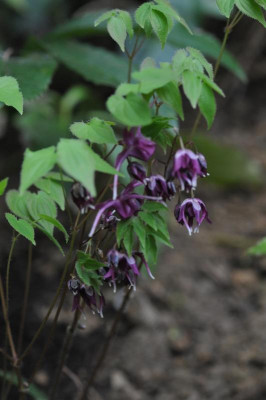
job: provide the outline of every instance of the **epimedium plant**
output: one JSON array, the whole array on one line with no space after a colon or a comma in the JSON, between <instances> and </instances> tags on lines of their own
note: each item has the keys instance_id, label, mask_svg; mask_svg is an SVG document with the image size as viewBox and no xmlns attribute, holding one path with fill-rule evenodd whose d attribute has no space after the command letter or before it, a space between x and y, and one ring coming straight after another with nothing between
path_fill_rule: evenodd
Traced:
<instances>
[{"instance_id":1,"label":"epimedium plant","mask_svg":"<svg viewBox=\"0 0 266 400\"><path fill-rule=\"evenodd\" d=\"M18 398L23 399L29 395L34 396L33 378L41 365L55 331L58 319L68 292L73 298L73 319L66 333L61 350L58 355L58 364L50 394L42 398L56 399L62 371L68 355L72 339L80 317L87 307L103 318L105 305L104 286L111 286L114 292L121 287L125 288L124 298L91 374L86 381L79 399L85 399L105 356L131 292L135 291L139 277L145 271L153 279L152 267L156 265L159 245L172 246L167 225L168 206L170 201L176 201L173 216L180 225L185 227L190 235L198 231L203 221L210 222L205 202L195 195L199 180L208 175L206 158L199 153L191 141L185 144L179 130L173 122L184 120L183 95L187 98L192 108L199 110L192 132L192 137L203 115L209 129L212 125L216 111L216 95L225 96L215 80L229 34L244 14L266 25L263 12L266 6L264 0L217 0L218 7L227 20L221 51L214 68L198 49L190 47L177 50L171 61L158 64L149 57L144 59L139 70L134 69L134 59L145 41L155 34L163 49L175 22L179 23L192 35L189 27L167 0L156 0L144 3L135 11L134 20L128 11L116 9L106 12L95 21L95 25L106 24L107 31L128 59L127 81L119 84L106 103L108 111L116 123L95 117L87 122L75 122L70 126L71 138L62 138L57 145L34 151L27 149L22 163L19 188L10 190L6 193L6 202L10 212L6 213L6 218L14 231L7 264L5 281L0 273L0 294L6 332L5 347L3 351L6 360L3 374L2 399L6 399L10 390L11 372L13 381L18 387ZM28 300L31 270L32 246L36 245L35 230L40 231L54 243L63 255L66 249L65 263L57 289L46 314L30 343L23 350L23 334ZM12 257L16 242L21 236L29 241L29 258L18 345L16 347L9 317L9 280ZM0 78L0 101L15 108L22 114L23 100L17 81L13 77L5 76ZM50 316L56 309L43 349L33 369L31 376L26 379L23 373L23 363L44 329ZM69 219L69 225L66 229L57 217L58 209L66 213ZM67 244L62 244L54 235L55 228L61 232ZM0 194L4 193L8 182L7 178L0 182ZM97 183L99 173L107 181L102 189ZM70 201L76 205L77 212L74 219Z\"/></svg>"}]
</instances>

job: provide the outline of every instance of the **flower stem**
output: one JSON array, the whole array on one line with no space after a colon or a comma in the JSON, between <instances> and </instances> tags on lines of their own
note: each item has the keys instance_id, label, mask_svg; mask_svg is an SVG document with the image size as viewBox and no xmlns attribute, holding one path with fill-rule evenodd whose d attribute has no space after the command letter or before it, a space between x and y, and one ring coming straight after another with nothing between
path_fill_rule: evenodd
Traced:
<instances>
[{"instance_id":1,"label":"flower stem","mask_svg":"<svg viewBox=\"0 0 266 400\"><path fill-rule=\"evenodd\" d=\"M88 393L104 361L110 346L112 339L114 336L116 332L116 330L128 301L129 300L132 289L133 288L130 288L125 295L122 303L111 326L110 330L106 338L105 342L99 355L95 365L88 379L78 400L86 400L87 398Z\"/></svg>"},{"instance_id":2,"label":"flower stem","mask_svg":"<svg viewBox=\"0 0 266 400\"><path fill-rule=\"evenodd\" d=\"M10 273L11 261L13 254L16 241L19 235L20 234L16 235L14 234L12 238L12 240L10 249L7 263L6 278L6 297L7 313L8 311L9 293L9 281Z\"/></svg>"}]
</instances>

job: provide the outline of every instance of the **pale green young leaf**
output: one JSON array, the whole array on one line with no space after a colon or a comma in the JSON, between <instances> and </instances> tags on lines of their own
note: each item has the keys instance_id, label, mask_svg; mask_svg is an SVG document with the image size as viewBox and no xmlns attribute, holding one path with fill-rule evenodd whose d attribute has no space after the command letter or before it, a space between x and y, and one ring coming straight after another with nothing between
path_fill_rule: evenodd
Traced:
<instances>
[{"instance_id":1,"label":"pale green young leaf","mask_svg":"<svg viewBox=\"0 0 266 400\"><path fill-rule=\"evenodd\" d=\"M248 249L248 254L252 255L263 256L261 255L266 255L266 238L264 238L261 240L253 246Z\"/></svg>"},{"instance_id":2,"label":"pale green young leaf","mask_svg":"<svg viewBox=\"0 0 266 400\"><path fill-rule=\"evenodd\" d=\"M136 93L134 94L140 93L140 84L139 84L124 83L120 84L116 90L116 94L120 96L125 96L129 94L130 93Z\"/></svg>"},{"instance_id":3,"label":"pale green young leaf","mask_svg":"<svg viewBox=\"0 0 266 400\"><path fill-rule=\"evenodd\" d=\"M156 35L159 39L161 43L162 48L164 48L167 38L169 30L168 29L168 21L166 17L162 12L155 10L152 7L150 14L150 22L153 30Z\"/></svg>"},{"instance_id":4,"label":"pale green young leaf","mask_svg":"<svg viewBox=\"0 0 266 400\"><path fill-rule=\"evenodd\" d=\"M127 230L125 232L123 239L123 243L126 250L129 256L131 256L134 243L134 231L132 225L129 225Z\"/></svg>"},{"instance_id":5,"label":"pale green young leaf","mask_svg":"<svg viewBox=\"0 0 266 400\"><path fill-rule=\"evenodd\" d=\"M134 232L139 240L140 243L143 249L146 245L146 232L145 227L140 218L136 217L132 219L132 224Z\"/></svg>"},{"instance_id":6,"label":"pale green young leaf","mask_svg":"<svg viewBox=\"0 0 266 400\"><path fill-rule=\"evenodd\" d=\"M38 221L39 224L48 232L53 235L54 224L44 219L41 219L41 215L46 215L52 218L56 218L57 212L56 206L54 202L47 193L40 191L36 194L33 192L27 204L28 211L34 221Z\"/></svg>"},{"instance_id":7,"label":"pale green young leaf","mask_svg":"<svg viewBox=\"0 0 266 400\"><path fill-rule=\"evenodd\" d=\"M127 32L130 38L132 38L134 34L133 26L131 16L127 11L121 10L119 11L119 15L123 20L125 24Z\"/></svg>"},{"instance_id":8,"label":"pale green young leaf","mask_svg":"<svg viewBox=\"0 0 266 400\"><path fill-rule=\"evenodd\" d=\"M109 11L108 11L104 13L99 17L96 19L94 24L96 28L100 23L101 23L109 19L114 15L115 15L115 10L111 10Z\"/></svg>"},{"instance_id":9,"label":"pale green young leaf","mask_svg":"<svg viewBox=\"0 0 266 400\"><path fill-rule=\"evenodd\" d=\"M65 207L65 200L64 193L61 182L56 181L52 179L44 178L42 178L35 183L35 186L39 189L47 193L59 206L62 211L64 211Z\"/></svg>"},{"instance_id":10,"label":"pale green young leaf","mask_svg":"<svg viewBox=\"0 0 266 400\"><path fill-rule=\"evenodd\" d=\"M11 106L14 107L21 115L23 112L23 97L21 91L20 91L18 83L15 78L8 76L2 76L4 77L0 77L0 101L7 105L7 106Z\"/></svg>"},{"instance_id":11,"label":"pale green young leaf","mask_svg":"<svg viewBox=\"0 0 266 400\"><path fill-rule=\"evenodd\" d=\"M194 59L199 61L199 62L206 71L208 74L210 79L213 80L214 78L213 68L211 63L209 63L200 51L196 49L191 47L187 47L187 50Z\"/></svg>"},{"instance_id":12,"label":"pale green young leaf","mask_svg":"<svg viewBox=\"0 0 266 400\"><path fill-rule=\"evenodd\" d=\"M117 170L104 160L96 153L89 147L88 146L90 155L93 160L95 168L95 170L100 172L113 175L117 175L121 177L123 177L123 175L121 172L117 172Z\"/></svg>"},{"instance_id":13,"label":"pale green young leaf","mask_svg":"<svg viewBox=\"0 0 266 400\"><path fill-rule=\"evenodd\" d=\"M180 91L176 82L173 81L168 83L164 86L156 90L157 93L161 100L165 103L171 106L174 110L180 116L181 120L184 120L184 116L182 102L182 97Z\"/></svg>"},{"instance_id":14,"label":"pale green young leaf","mask_svg":"<svg viewBox=\"0 0 266 400\"><path fill-rule=\"evenodd\" d=\"M125 49L125 42L127 34L127 31L125 23L123 19L118 16L112 16L108 21L107 28L108 32L114 41L119 45L120 48L124 53Z\"/></svg>"},{"instance_id":15,"label":"pale green young leaf","mask_svg":"<svg viewBox=\"0 0 266 400\"><path fill-rule=\"evenodd\" d=\"M184 92L186 96L189 100L191 104L192 108L196 108L197 103L201 93L202 87L202 80L194 73L188 70L187 70L185 71L184 71L182 76L183 80L183 86Z\"/></svg>"},{"instance_id":16,"label":"pale green young leaf","mask_svg":"<svg viewBox=\"0 0 266 400\"><path fill-rule=\"evenodd\" d=\"M255 1L256 0L235 0L235 4L240 11L244 14L256 20L261 23L264 27L266 27L266 23L265 18L263 12L261 8Z\"/></svg>"},{"instance_id":17,"label":"pale green young leaf","mask_svg":"<svg viewBox=\"0 0 266 400\"><path fill-rule=\"evenodd\" d=\"M101 144L106 143L116 144L117 142L114 132L111 126L106 122L100 119L95 117L90 121L86 123L82 122L76 122L70 126L70 130L72 134L81 139L88 140L93 143Z\"/></svg>"},{"instance_id":18,"label":"pale green young leaf","mask_svg":"<svg viewBox=\"0 0 266 400\"><path fill-rule=\"evenodd\" d=\"M0 196L3 195L6 189L8 182L9 178L5 178L1 180L0 183Z\"/></svg>"},{"instance_id":19,"label":"pale green young leaf","mask_svg":"<svg viewBox=\"0 0 266 400\"><path fill-rule=\"evenodd\" d=\"M66 243L68 242L69 236L66 230L62 224L59 221L52 217L44 214L40 214L39 216L41 219L42 220L46 221L53 225L64 234Z\"/></svg>"},{"instance_id":20,"label":"pale green young leaf","mask_svg":"<svg viewBox=\"0 0 266 400\"><path fill-rule=\"evenodd\" d=\"M21 196L17 190L9 190L6 195L6 202L10 210L11 211L19 217L29 219L30 215L28 211L27 204L29 201L32 195L33 194L27 191L25 191Z\"/></svg>"},{"instance_id":21,"label":"pale green young leaf","mask_svg":"<svg viewBox=\"0 0 266 400\"><path fill-rule=\"evenodd\" d=\"M7 220L14 230L31 242L34 245L36 245L36 243L34 239L34 230L31 224L28 222L22 219L18 219L13 215L9 213L6 213L5 215Z\"/></svg>"},{"instance_id":22,"label":"pale green young leaf","mask_svg":"<svg viewBox=\"0 0 266 400\"><path fill-rule=\"evenodd\" d=\"M139 89L141 93L147 94L152 92L156 89L166 85L169 82L174 79L174 75L173 71L169 68L146 68L139 71L137 71L132 74L133 78L140 81L140 84Z\"/></svg>"},{"instance_id":23,"label":"pale green young leaf","mask_svg":"<svg viewBox=\"0 0 266 400\"><path fill-rule=\"evenodd\" d=\"M202 114L206 120L207 122L208 128L209 130L213 122L216 112L216 102L215 97L212 90L209 86L204 83L203 84L201 94L198 103L200 110Z\"/></svg>"},{"instance_id":24,"label":"pale green young leaf","mask_svg":"<svg viewBox=\"0 0 266 400\"><path fill-rule=\"evenodd\" d=\"M28 149L25 150L21 173L20 186L19 190L21 195L28 188L51 170L55 164L56 160L55 147L51 146L52 147L45 148L34 152Z\"/></svg>"},{"instance_id":25,"label":"pale green young leaf","mask_svg":"<svg viewBox=\"0 0 266 400\"><path fill-rule=\"evenodd\" d=\"M198 72L198 77L202 79L202 81L206 84L212 89L222 96L225 97L225 95L221 88L206 75L199 73Z\"/></svg>"},{"instance_id":26,"label":"pale green young leaf","mask_svg":"<svg viewBox=\"0 0 266 400\"><path fill-rule=\"evenodd\" d=\"M90 150L89 146L84 142L80 140L72 139L61 139L57 147L58 162L65 172L81 183L91 194L93 197L96 193L94 181L95 163Z\"/></svg>"},{"instance_id":27,"label":"pale green young leaf","mask_svg":"<svg viewBox=\"0 0 266 400\"><path fill-rule=\"evenodd\" d=\"M116 119L125 125L130 127L137 126L143 126L147 125L151 123L151 111L148 105L142 97L134 93L130 93L125 98L116 94L108 98L107 104L107 108Z\"/></svg>"},{"instance_id":28,"label":"pale green young leaf","mask_svg":"<svg viewBox=\"0 0 266 400\"><path fill-rule=\"evenodd\" d=\"M236 0L216 0L216 2L221 13L223 15L227 18L229 18L233 9L235 1Z\"/></svg>"}]
</instances>

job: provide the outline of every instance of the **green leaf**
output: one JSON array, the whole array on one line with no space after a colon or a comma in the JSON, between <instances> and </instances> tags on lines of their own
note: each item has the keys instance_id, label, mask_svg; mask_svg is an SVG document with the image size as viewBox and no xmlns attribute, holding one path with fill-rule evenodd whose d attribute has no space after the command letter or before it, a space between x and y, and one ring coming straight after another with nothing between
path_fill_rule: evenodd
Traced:
<instances>
[{"instance_id":1,"label":"green leaf","mask_svg":"<svg viewBox=\"0 0 266 400\"><path fill-rule=\"evenodd\" d=\"M140 93L140 84L123 83L119 85L115 93L120 96L125 96L130 93Z\"/></svg>"},{"instance_id":2,"label":"green leaf","mask_svg":"<svg viewBox=\"0 0 266 400\"><path fill-rule=\"evenodd\" d=\"M7 186L9 178L4 178L6 179L2 179L0 182L0 196L3 195Z\"/></svg>"},{"instance_id":3,"label":"green leaf","mask_svg":"<svg viewBox=\"0 0 266 400\"><path fill-rule=\"evenodd\" d=\"M264 238L261 240L256 244L248 249L248 254L253 255L261 256L266 254L266 238Z\"/></svg>"},{"instance_id":4,"label":"green leaf","mask_svg":"<svg viewBox=\"0 0 266 400\"><path fill-rule=\"evenodd\" d=\"M94 24L96 28L100 23L101 23L105 21L110 19L115 13L114 10L109 10L111 11L108 11L104 13L96 19Z\"/></svg>"},{"instance_id":5,"label":"green leaf","mask_svg":"<svg viewBox=\"0 0 266 400\"><path fill-rule=\"evenodd\" d=\"M179 14L171 5L167 0L155 0L160 6L164 14L169 16L172 17L184 27L189 34L193 35L193 34L190 28L186 22Z\"/></svg>"},{"instance_id":6,"label":"green leaf","mask_svg":"<svg viewBox=\"0 0 266 400\"><path fill-rule=\"evenodd\" d=\"M198 73L198 75L202 80L205 83L212 89L222 96L225 97L225 95L221 88L207 76L203 74Z\"/></svg>"},{"instance_id":7,"label":"green leaf","mask_svg":"<svg viewBox=\"0 0 266 400\"><path fill-rule=\"evenodd\" d=\"M209 130L213 122L216 112L216 102L215 97L212 90L209 86L204 83L203 84L201 94L198 102L200 110L202 114L205 118L207 122L208 128Z\"/></svg>"},{"instance_id":8,"label":"green leaf","mask_svg":"<svg viewBox=\"0 0 266 400\"><path fill-rule=\"evenodd\" d=\"M142 249L144 250L144 254L146 259L150 265L154 265L157 263L158 251L157 244L154 236L152 235L147 235L146 244L146 249Z\"/></svg>"},{"instance_id":9,"label":"green leaf","mask_svg":"<svg viewBox=\"0 0 266 400\"><path fill-rule=\"evenodd\" d=\"M151 123L151 113L150 109L148 105L143 98L136 94L130 93L125 98L116 94L111 96L107 101L107 108L116 119L125 125L130 127L137 126L143 126L147 125Z\"/></svg>"},{"instance_id":10,"label":"green leaf","mask_svg":"<svg viewBox=\"0 0 266 400\"><path fill-rule=\"evenodd\" d=\"M195 60L199 61L199 62L206 71L208 74L210 79L213 80L214 78L213 68L211 63L209 63L200 51L196 49L191 47L187 47L187 50L193 58Z\"/></svg>"},{"instance_id":11,"label":"green leaf","mask_svg":"<svg viewBox=\"0 0 266 400\"><path fill-rule=\"evenodd\" d=\"M258 5L262 7L266 10L266 0L255 0Z\"/></svg>"},{"instance_id":12,"label":"green leaf","mask_svg":"<svg viewBox=\"0 0 266 400\"><path fill-rule=\"evenodd\" d=\"M27 205L30 200L32 194L31 193L27 191L22 194L21 196L17 190L9 190L6 195L6 202L9 208L13 213L22 218L26 218L26 219L30 218L30 215L28 211Z\"/></svg>"},{"instance_id":13,"label":"green leaf","mask_svg":"<svg viewBox=\"0 0 266 400\"><path fill-rule=\"evenodd\" d=\"M47 179L49 179L62 182L73 182L74 180L68 176L65 175L60 173L61 172L49 172L46 176Z\"/></svg>"},{"instance_id":14,"label":"green leaf","mask_svg":"<svg viewBox=\"0 0 266 400\"><path fill-rule=\"evenodd\" d=\"M158 202L151 201L147 201L143 204L142 209L143 210L148 211L148 212L165 211L168 209L166 205Z\"/></svg>"},{"instance_id":15,"label":"green leaf","mask_svg":"<svg viewBox=\"0 0 266 400\"><path fill-rule=\"evenodd\" d=\"M184 71L182 76L183 78L183 84L184 92L186 96L189 100L191 104L191 105L194 109L196 106L201 93L202 87L202 82L200 78L194 73L188 70Z\"/></svg>"},{"instance_id":16,"label":"green leaf","mask_svg":"<svg viewBox=\"0 0 266 400\"><path fill-rule=\"evenodd\" d=\"M25 237L28 240L34 245L36 245L36 243L34 239L34 230L31 224L26 221L22 219L18 219L13 215L9 213L6 213L5 216L9 223L12 227L15 230L21 235Z\"/></svg>"},{"instance_id":17,"label":"green leaf","mask_svg":"<svg viewBox=\"0 0 266 400\"><path fill-rule=\"evenodd\" d=\"M124 52L125 50L125 39L126 41L127 31L126 26L123 20L118 16L112 16L109 20L107 26L107 28L108 32L114 41L119 45L120 49Z\"/></svg>"},{"instance_id":18,"label":"green leaf","mask_svg":"<svg viewBox=\"0 0 266 400\"><path fill-rule=\"evenodd\" d=\"M113 130L111 126L106 122L96 117L91 119L91 121L86 123L82 122L76 122L70 126L71 133L81 139L88 140L93 143L101 144L105 143L118 144Z\"/></svg>"},{"instance_id":19,"label":"green leaf","mask_svg":"<svg viewBox=\"0 0 266 400\"><path fill-rule=\"evenodd\" d=\"M88 81L94 83L114 87L127 80L127 61L124 57L117 55L110 51L97 47L97 48L87 44L64 40L57 40L49 41L47 40L41 43L55 58L59 60L72 70L80 75Z\"/></svg>"},{"instance_id":20,"label":"green leaf","mask_svg":"<svg viewBox=\"0 0 266 400\"><path fill-rule=\"evenodd\" d=\"M31 383L27 391L27 394L36 400L48 400L48 397L40 390L35 385ZM19 386L18 385L18 381L17 376L13 373L8 372L1 370L0 371L0 377L3 378L4 378L13 385Z\"/></svg>"},{"instance_id":21,"label":"green leaf","mask_svg":"<svg viewBox=\"0 0 266 400\"><path fill-rule=\"evenodd\" d=\"M120 16L123 20L125 24L127 32L130 38L132 38L134 36L134 32L133 27L131 16L127 11L121 10L120 9L119 14Z\"/></svg>"},{"instance_id":22,"label":"green leaf","mask_svg":"<svg viewBox=\"0 0 266 400\"><path fill-rule=\"evenodd\" d=\"M227 18L229 18L234 6L235 0L216 0L218 6L221 13L222 14Z\"/></svg>"},{"instance_id":23,"label":"green leaf","mask_svg":"<svg viewBox=\"0 0 266 400\"><path fill-rule=\"evenodd\" d=\"M42 94L49 86L57 66L56 62L53 58L48 55L39 54L35 54L30 56L22 58L11 57L7 60L0 60L0 68L3 68L5 72L15 77L16 78L25 100L30 100L34 99Z\"/></svg>"},{"instance_id":24,"label":"green leaf","mask_svg":"<svg viewBox=\"0 0 266 400\"><path fill-rule=\"evenodd\" d=\"M179 115L182 120L184 120L184 116L182 104L182 99L180 91L177 84L174 82L169 82L164 86L156 90L157 93L163 102L171 106L174 110Z\"/></svg>"},{"instance_id":25,"label":"green leaf","mask_svg":"<svg viewBox=\"0 0 266 400\"><path fill-rule=\"evenodd\" d=\"M143 249L144 248L145 250L146 242L146 232L145 227L141 220L137 217L136 217L132 219L132 224L134 232L136 235Z\"/></svg>"},{"instance_id":26,"label":"green leaf","mask_svg":"<svg viewBox=\"0 0 266 400\"><path fill-rule=\"evenodd\" d=\"M58 162L65 172L81 183L91 194L93 197L96 193L94 181L95 162L92 156L92 151L86 143L80 140L70 139L61 139L57 147Z\"/></svg>"},{"instance_id":27,"label":"green leaf","mask_svg":"<svg viewBox=\"0 0 266 400\"><path fill-rule=\"evenodd\" d=\"M129 256L131 256L134 243L134 231L132 225L129 225L127 230L125 231L123 239L123 243L126 250Z\"/></svg>"},{"instance_id":28,"label":"green leaf","mask_svg":"<svg viewBox=\"0 0 266 400\"><path fill-rule=\"evenodd\" d=\"M147 234L151 234L153 236L158 240L167 246L171 248L173 248L173 246L169 239L167 235L166 235L160 230L154 231L152 228L148 227L147 230ZM158 227L159 229L159 226Z\"/></svg>"},{"instance_id":29,"label":"green leaf","mask_svg":"<svg viewBox=\"0 0 266 400\"><path fill-rule=\"evenodd\" d=\"M56 181L52 179L43 178L39 180L35 183L36 187L45 192L58 204L60 208L64 211L65 207L65 200L63 188L61 183Z\"/></svg>"},{"instance_id":30,"label":"green leaf","mask_svg":"<svg viewBox=\"0 0 266 400\"><path fill-rule=\"evenodd\" d=\"M147 24L150 25L151 3L152 4L151 2L145 2L145 3L138 7L135 13L135 19L138 25L142 28L146 30L145 28L147 28Z\"/></svg>"},{"instance_id":31,"label":"green leaf","mask_svg":"<svg viewBox=\"0 0 266 400\"><path fill-rule=\"evenodd\" d=\"M123 238L126 231L131 223L131 220L129 219L127 220L123 220L118 222L116 230L116 236L117 244L120 246L121 241Z\"/></svg>"},{"instance_id":32,"label":"green leaf","mask_svg":"<svg viewBox=\"0 0 266 400\"><path fill-rule=\"evenodd\" d=\"M104 264L96 260L91 258L88 254L78 251L77 256L77 261L75 266L77 273L79 277L86 285L91 286L99 293L100 291L100 287L103 283L103 279L101 275L97 274L95 271L104 266Z\"/></svg>"},{"instance_id":33,"label":"green leaf","mask_svg":"<svg viewBox=\"0 0 266 400\"><path fill-rule=\"evenodd\" d=\"M138 215L145 223L156 231L157 231L157 222L153 215L153 213L150 213L141 211Z\"/></svg>"},{"instance_id":34,"label":"green leaf","mask_svg":"<svg viewBox=\"0 0 266 400\"><path fill-rule=\"evenodd\" d=\"M48 173L53 167L56 161L55 147L53 146L47 148L39 150L34 152L28 149L25 150L21 173L20 186L19 190L21 195L28 188L42 177Z\"/></svg>"},{"instance_id":35,"label":"green leaf","mask_svg":"<svg viewBox=\"0 0 266 400\"><path fill-rule=\"evenodd\" d=\"M14 107L21 115L23 112L23 99L22 94L19 88L18 83L15 78L8 76L2 76L4 77L0 77L0 101L7 105L7 106L11 106Z\"/></svg>"},{"instance_id":36,"label":"green leaf","mask_svg":"<svg viewBox=\"0 0 266 400\"><path fill-rule=\"evenodd\" d=\"M56 206L53 200L44 192L40 191L36 194L32 192L27 203L27 208L29 213L34 221L38 221L38 222L49 234L53 235L54 224L42 218L41 220L41 215L46 215L52 218L56 218L57 212Z\"/></svg>"},{"instance_id":37,"label":"green leaf","mask_svg":"<svg viewBox=\"0 0 266 400\"><path fill-rule=\"evenodd\" d=\"M263 12L261 8L255 1L256 0L235 0L235 4L240 11L244 14L258 21L265 27L266 27L266 23Z\"/></svg>"},{"instance_id":38,"label":"green leaf","mask_svg":"<svg viewBox=\"0 0 266 400\"><path fill-rule=\"evenodd\" d=\"M69 236L66 230L62 224L57 220L56 219L49 216L47 215L41 214L38 216L42 219L40 220L44 220L52 224L63 233L65 237L66 243L68 242Z\"/></svg>"},{"instance_id":39,"label":"green leaf","mask_svg":"<svg viewBox=\"0 0 266 400\"><path fill-rule=\"evenodd\" d=\"M156 89L166 85L169 82L174 79L174 75L172 70L167 68L161 68L163 69L155 68L146 68L139 71L137 71L132 74L133 78L140 81L139 89L141 93L147 94L152 92Z\"/></svg>"},{"instance_id":40,"label":"green leaf","mask_svg":"<svg viewBox=\"0 0 266 400\"><path fill-rule=\"evenodd\" d=\"M157 117L153 117L152 123L149 125L142 128L142 132L145 136L149 137L160 146L165 151L167 147L172 145L172 143L173 137L171 133L166 130L173 127L169 123L171 119L166 117L155 116Z\"/></svg>"},{"instance_id":41,"label":"green leaf","mask_svg":"<svg viewBox=\"0 0 266 400\"><path fill-rule=\"evenodd\" d=\"M162 48L164 48L167 39L168 33L168 21L166 17L163 13L152 8L151 10L150 17L150 22L153 30L156 35L159 39L161 43Z\"/></svg>"},{"instance_id":42,"label":"green leaf","mask_svg":"<svg viewBox=\"0 0 266 400\"><path fill-rule=\"evenodd\" d=\"M34 227L40 230L43 234L49 238L52 242L59 250L63 256L65 255L63 250L59 242L54 238L52 234L48 233L50 232L48 231L38 224L37 223L33 223Z\"/></svg>"}]
</instances>

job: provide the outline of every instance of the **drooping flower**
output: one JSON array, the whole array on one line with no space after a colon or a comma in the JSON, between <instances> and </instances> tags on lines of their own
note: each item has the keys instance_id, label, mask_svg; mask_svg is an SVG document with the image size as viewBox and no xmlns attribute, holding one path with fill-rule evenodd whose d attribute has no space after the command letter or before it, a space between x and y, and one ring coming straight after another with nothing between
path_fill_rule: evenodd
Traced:
<instances>
[{"instance_id":1,"label":"drooping flower","mask_svg":"<svg viewBox=\"0 0 266 400\"><path fill-rule=\"evenodd\" d=\"M137 162L130 162L128 165L127 170L130 176L137 180L142 182L145 180L146 176L146 171L145 167L141 164Z\"/></svg>"},{"instance_id":2,"label":"drooping flower","mask_svg":"<svg viewBox=\"0 0 266 400\"><path fill-rule=\"evenodd\" d=\"M75 182L72 187L71 192L72 197L73 201L79 209L81 213L82 214L87 213L88 209L95 209L94 203L94 199L84 186L82 186L79 182Z\"/></svg>"},{"instance_id":3,"label":"drooping flower","mask_svg":"<svg viewBox=\"0 0 266 400\"><path fill-rule=\"evenodd\" d=\"M136 279L140 273L134 257L133 256L129 256L114 249L113 249L108 252L107 257L107 266L108 270L103 277L105 280L109 281L111 285L113 285L114 291L115 293L117 284L122 283L134 288L135 291L136 287Z\"/></svg>"},{"instance_id":4,"label":"drooping flower","mask_svg":"<svg viewBox=\"0 0 266 400\"><path fill-rule=\"evenodd\" d=\"M194 232L195 233L199 231L199 227L204 220L210 223L212 223L208 217L208 213L205 205L201 199L195 198L189 198L185 199L181 205L177 204L175 208L174 213L176 219L181 225L185 225L190 235ZM196 225L193 230L194 218Z\"/></svg>"},{"instance_id":5,"label":"drooping flower","mask_svg":"<svg viewBox=\"0 0 266 400\"><path fill-rule=\"evenodd\" d=\"M141 127L136 127L138 128L133 128L129 130L124 130L122 144L124 144L127 157L131 156L144 161L148 161L155 151L156 145L154 142L144 136L141 132Z\"/></svg>"},{"instance_id":6,"label":"drooping flower","mask_svg":"<svg viewBox=\"0 0 266 400\"><path fill-rule=\"evenodd\" d=\"M165 201L166 199L169 200L175 195L176 191L176 189L174 183L170 181L167 182L163 176L159 175L154 175L147 178L145 180L145 190L148 196L161 197Z\"/></svg>"},{"instance_id":7,"label":"drooping flower","mask_svg":"<svg viewBox=\"0 0 266 400\"><path fill-rule=\"evenodd\" d=\"M74 278L68 281L68 287L74 296L73 299L72 311L75 311L80 308L80 298L82 298L86 304L91 310L93 313L97 312L103 318L103 308L105 304L105 300L102 294L103 293L97 294L94 288L90 286L87 286L78 279Z\"/></svg>"},{"instance_id":8,"label":"drooping flower","mask_svg":"<svg viewBox=\"0 0 266 400\"><path fill-rule=\"evenodd\" d=\"M121 219L116 216L115 214L116 210L114 209L112 210L107 210L101 217L101 223L100 227L103 229L107 229L110 231L114 231L116 228L117 224Z\"/></svg>"},{"instance_id":9,"label":"drooping flower","mask_svg":"<svg viewBox=\"0 0 266 400\"><path fill-rule=\"evenodd\" d=\"M201 154L196 154L192 151L188 149L182 149L177 151L174 157L173 165L172 169L168 172L168 179L178 178L182 190L188 191L196 188L197 184L197 178L207 176L207 165L205 157Z\"/></svg>"}]
</instances>

